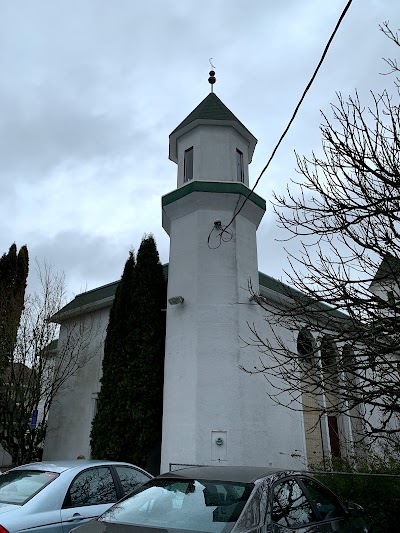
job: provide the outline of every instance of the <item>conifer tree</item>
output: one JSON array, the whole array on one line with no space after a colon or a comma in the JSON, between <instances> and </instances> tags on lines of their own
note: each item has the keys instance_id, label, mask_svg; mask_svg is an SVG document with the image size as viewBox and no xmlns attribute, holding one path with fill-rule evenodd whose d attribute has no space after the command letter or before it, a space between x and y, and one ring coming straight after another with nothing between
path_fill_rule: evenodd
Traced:
<instances>
[{"instance_id":1,"label":"conifer tree","mask_svg":"<svg viewBox=\"0 0 400 533\"><path fill-rule=\"evenodd\" d=\"M15 243L10 246L9 252L4 254L0 259L0 369L11 360L16 341L18 328L24 306L25 291L27 283L28 270L29 266L28 251L26 246L22 246L18 253Z\"/></svg>"},{"instance_id":2,"label":"conifer tree","mask_svg":"<svg viewBox=\"0 0 400 533\"><path fill-rule=\"evenodd\" d=\"M122 460L125 454L123 433L126 422L126 401L127 391L123 389L123 378L125 374L130 351L129 342L131 325L130 317L133 298L133 293L135 266L135 257L131 251L129 257L125 265L122 277L117 289L115 298L111 309L105 342L102 369L101 387L97 401L97 410L92 424L91 439L92 456L95 457Z\"/></svg>"},{"instance_id":3,"label":"conifer tree","mask_svg":"<svg viewBox=\"0 0 400 533\"><path fill-rule=\"evenodd\" d=\"M150 454L161 438L162 400L165 325L165 313L166 285L155 242L151 235L143 239L138 252L136 265L133 252L127 260L111 311L104 350L103 373L97 407L97 412L92 425L91 442L93 457L127 461L143 466L147 465Z\"/></svg>"},{"instance_id":4,"label":"conifer tree","mask_svg":"<svg viewBox=\"0 0 400 533\"><path fill-rule=\"evenodd\" d=\"M132 460L137 463L146 466L149 454L157 443L161 442L162 408L164 375L165 333L166 282L153 235L143 239L137 255L137 262L135 275L133 321L134 326L133 339L137 346L135 356L130 359L128 376L131 381L130 388L131 392L128 403L128 409L132 413L131 442L134 443Z\"/></svg>"}]
</instances>

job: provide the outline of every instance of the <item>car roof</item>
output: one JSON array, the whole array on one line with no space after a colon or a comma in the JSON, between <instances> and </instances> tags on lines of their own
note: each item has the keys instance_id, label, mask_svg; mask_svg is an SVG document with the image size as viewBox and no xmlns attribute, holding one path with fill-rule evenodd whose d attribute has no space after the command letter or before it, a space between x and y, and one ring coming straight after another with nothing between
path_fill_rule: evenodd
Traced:
<instances>
[{"instance_id":1,"label":"car roof","mask_svg":"<svg viewBox=\"0 0 400 533\"><path fill-rule=\"evenodd\" d=\"M246 483L250 483L262 478L282 472L286 471L285 469L281 469L268 467L250 466L197 466L193 467L186 467L162 474L161 478L174 477L192 479L214 480L227 481L233 481Z\"/></svg>"},{"instance_id":2,"label":"car roof","mask_svg":"<svg viewBox=\"0 0 400 533\"><path fill-rule=\"evenodd\" d=\"M87 467L99 466L106 465L124 465L135 466L128 463L114 461L86 460L77 459L79 460L70 460L48 461L36 462L23 465L14 468L13 470L35 470L48 471L58 473L77 468L77 469L81 469ZM142 471L144 471L138 467L135 467Z\"/></svg>"}]
</instances>

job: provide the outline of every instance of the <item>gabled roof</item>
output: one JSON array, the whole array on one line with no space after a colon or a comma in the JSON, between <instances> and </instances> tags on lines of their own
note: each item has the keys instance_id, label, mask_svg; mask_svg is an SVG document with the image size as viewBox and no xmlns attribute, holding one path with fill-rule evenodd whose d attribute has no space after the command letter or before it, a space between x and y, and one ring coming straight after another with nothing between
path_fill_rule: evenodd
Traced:
<instances>
[{"instance_id":1,"label":"gabled roof","mask_svg":"<svg viewBox=\"0 0 400 533\"><path fill-rule=\"evenodd\" d=\"M231 126L239 132L249 142L249 163L251 161L257 140L244 125L219 98L215 93L209 93L205 99L174 129L170 135L170 159L177 163L177 153L176 142L179 137L191 129L202 124Z\"/></svg>"},{"instance_id":2,"label":"gabled roof","mask_svg":"<svg viewBox=\"0 0 400 533\"><path fill-rule=\"evenodd\" d=\"M377 271L373 280L373 283L386 282L391 280L395 280L400 278L400 260L389 253L387 253L384 257Z\"/></svg>"}]
</instances>

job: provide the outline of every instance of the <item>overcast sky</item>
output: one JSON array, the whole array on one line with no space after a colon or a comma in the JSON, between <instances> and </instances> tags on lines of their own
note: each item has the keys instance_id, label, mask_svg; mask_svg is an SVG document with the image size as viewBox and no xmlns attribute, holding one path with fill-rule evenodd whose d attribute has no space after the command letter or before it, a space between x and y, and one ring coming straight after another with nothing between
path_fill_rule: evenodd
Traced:
<instances>
[{"instance_id":1,"label":"overcast sky","mask_svg":"<svg viewBox=\"0 0 400 533\"><path fill-rule=\"evenodd\" d=\"M345 0L145 0L0 0L0 255L13 243L29 246L32 288L35 258L64 271L70 296L119 279L130 248L137 249L144 233L154 233L162 262L168 262L169 240L161 225L161 196L176 188L176 165L168 160L168 135L188 115L209 92L208 75L211 57L218 77L215 92L257 138L258 143L250 170L250 182L254 183L288 121L345 4ZM313 86L288 135L256 191L267 200L267 212L258 231L259 270L285 280L282 271L288 266L282 243L274 241L279 235L269 202L273 190L282 191L295 172L295 151L307 155L320 147L320 110L328 112L337 90L347 96L357 89L362 97L391 84L387 77L378 74L386 70L382 57L396 56L396 48L379 30L379 24L388 19L396 30L400 25L400 8L397 0L354 0Z\"/></svg>"}]
</instances>

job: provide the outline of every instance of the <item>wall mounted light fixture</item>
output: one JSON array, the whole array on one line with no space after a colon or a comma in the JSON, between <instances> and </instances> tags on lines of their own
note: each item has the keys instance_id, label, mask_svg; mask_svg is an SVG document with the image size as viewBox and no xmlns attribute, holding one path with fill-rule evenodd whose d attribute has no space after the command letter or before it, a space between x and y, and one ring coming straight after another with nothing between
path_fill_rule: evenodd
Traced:
<instances>
[{"instance_id":1,"label":"wall mounted light fixture","mask_svg":"<svg viewBox=\"0 0 400 533\"><path fill-rule=\"evenodd\" d=\"M176 305L181 304L184 302L184 298L181 296L179 296L169 297L168 301L170 305Z\"/></svg>"}]
</instances>

